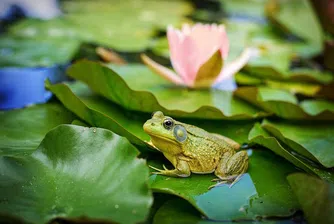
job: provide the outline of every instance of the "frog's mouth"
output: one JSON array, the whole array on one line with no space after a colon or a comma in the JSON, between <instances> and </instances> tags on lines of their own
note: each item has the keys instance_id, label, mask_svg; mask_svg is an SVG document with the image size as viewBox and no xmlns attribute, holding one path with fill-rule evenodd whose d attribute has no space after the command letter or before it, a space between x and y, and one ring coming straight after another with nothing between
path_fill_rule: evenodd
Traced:
<instances>
[{"instance_id":1,"label":"frog's mouth","mask_svg":"<svg viewBox=\"0 0 334 224\"><path fill-rule=\"evenodd\" d=\"M164 137L160 135L158 135L154 133L149 133L149 134L153 140L162 140L166 142L168 142L174 144L175 144L175 141L171 140L170 138Z\"/></svg>"}]
</instances>

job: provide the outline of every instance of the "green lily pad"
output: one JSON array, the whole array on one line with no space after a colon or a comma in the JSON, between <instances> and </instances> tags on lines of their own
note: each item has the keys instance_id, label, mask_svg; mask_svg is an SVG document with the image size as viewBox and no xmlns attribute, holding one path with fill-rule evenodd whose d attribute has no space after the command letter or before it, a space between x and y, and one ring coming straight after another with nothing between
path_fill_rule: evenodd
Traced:
<instances>
[{"instance_id":1,"label":"green lily pad","mask_svg":"<svg viewBox=\"0 0 334 224\"><path fill-rule=\"evenodd\" d=\"M209 220L201 217L198 211L186 201L181 199L172 199L165 202L159 209L156 213L153 220L153 224L181 224L185 223L204 224L232 224L236 222L220 221ZM262 219L260 223L269 224L294 224L293 219L272 219ZM247 224L252 223L258 223L258 221L251 222L249 221L238 221L237 223Z\"/></svg>"},{"instance_id":2,"label":"green lily pad","mask_svg":"<svg viewBox=\"0 0 334 224\"><path fill-rule=\"evenodd\" d=\"M263 84L263 80L257 77L255 77L243 72L240 72L236 74L235 77L236 82L240 85L253 86L255 86Z\"/></svg>"},{"instance_id":3,"label":"green lily pad","mask_svg":"<svg viewBox=\"0 0 334 224\"><path fill-rule=\"evenodd\" d=\"M185 20L184 16L189 15L194 9L191 3L180 0L175 0L171 1L163 0L158 1L152 0L136 0L136 2L128 1L122 1L114 2L111 4L109 0L92 0L90 1L65 1L62 5L63 10L73 15L102 14L113 14L119 18L123 18L127 21L121 24L124 25L128 22L132 25L142 24L147 27L157 27L165 30L168 25L172 24L177 25ZM132 31L136 29L136 27L132 27ZM167 9L174 9L172 10L165 10Z\"/></svg>"},{"instance_id":4,"label":"green lily pad","mask_svg":"<svg viewBox=\"0 0 334 224\"><path fill-rule=\"evenodd\" d=\"M304 83L302 80L298 81L292 81L276 80L263 77L256 76L243 72L239 72L235 77L236 81L239 85L250 86L266 86L271 88L285 90L290 92L294 94L299 94L310 97L318 97L332 99L334 96L329 90L329 86L323 85L314 79L313 81L309 80L310 76L304 76L303 79L306 81ZM327 104L323 103L321 105L325 106ZM303 101L301 105L303 108ZM321 107L316 107L319 108Z\"/></svg>"},{"instance_id":5,"label":"green lily pad","mask_svg":"<svg viewBox=\"0 0 334 224\"><path fill-rule=\"evenodd\" d=\"M153 224L179 224L188 223L207 224L211 224L215 223L218 224L227 223L225 222L210 221L208 220L202 219L198 211L186 201L181 199L171 199L164 203L158 210L155 215L153 220Z\"/></svg>"},{"instance_id":6,"label":"green lily pad","mask_svg":"<svg viewBox=\"0 0 334 224\"><path fill-rule=\"evenodd\" d=\"M299 103L294 95L287 91L265 87L244 87L236 90L235 95L263 109L268 112L271 112L282 118L300 120L304 119L313 120L334 120L334 103L330 101L326 101L322 100L321 101L313 100L305 100Z\"/></svg>"},{"instance_id":7,"label":"green lily pad","mask_svg":"<svg viewBox=\"0 0 334 224\"><path fill-rule=\"evenodd\" d=\"M266 120L262 123L262 127L272 135L295 151L304 156L312 160L320 163L324 166L328 168L334 167L334 156L332 146L334 143L333 135L334 135L334 124L322 123L296 123L277 121L270 121Z\"/></svg>"},{"instance_id":8,"label":"green lily pad","mask_svg":"<svg viewBox=\"0 0 334 224\"><path fill-rule=\"evenodd\" d=\"M267 13L270 19L276 24L280 26L282 30L286 32L291 33L315 45L321 49L323 40L323 36L322 29L309 1L305 0L283 1L285 0L275 0L268 3L271 7L267 7Z\"/></svg>"},{"instance_id":9,"label":"green lily pad","mask_svg":"<svg viewBox=\"0 0 334 224\"><path fill-rule=\"evenodd\" d=\"M0 213L7 214L20 217L31 223L45 223L55 218L60 217L70 219L75 219L83 217L96 220L113 221L119 223L136 223L144 220L152 203L152 195L147 185L148 169L144 160L136 158L138 151L125 139L107 130L96 128L89 128L71 125L61 125L48 133L36 151L29 156L23 157L1 157L0 168L1 179L0 194Z\"/></svg>"},{"instance_id":10,"label":"green lily pad","mask_svg":"<svg viewBox=\"0 0 334 224\"><path fill-rule=\"evenodd\" d=\"M169 58L170 56L168 40L166 37L161 37L163 38L158 38L151 42L150 49L154 54L164 57Z\"/></svg>"},{"instance_id":11,"label":"green lily pad","mask_svg":"<svg viewBox=\"0 0 334 224\"><path fill-rule=\"evenodd\" d=\"M261 127L261 124L257 123L249 133L249 138L250 144L257 144L267 148L271 150L278 155L284 158L296 166L300 168L308 173L319 176L323 179L328 181L334 183L334 172L330 169L326 169L323 167L317 166L316 164L302 156L301 156L295 152L285 144L280 142Z\"/></svg>"},{"instance_id":12,"label":"green lily pad","mask_svg":"<svg viewBox=\"0 0 334 224\"><path fill-rule=\"evenodd\" d=\"M83 120L92 126L106 128L118 134L127 138L131 142L139 146L145 146L144 141L149 141L149 136L144 132L142 127L145 121L151 117L151 112L150 114L128 111L109 101L92 93L86 85L80 82L68 85L64 84L65 83L51 85L47 82L47 88L51 90L60 101L70 110ZM248 138L248 134L254 123L254 121L226 121L222 120L218 121L212 121L196 119L197 120L183 119L180 121L198 126L210 132L217 133L233 139L241 144L243 143L247 143Z\"/></svg>"},{"instance_id":13,"label":"green lily pad","mask_svg":"<svg viewBox=\"0 0 334 224\"><path fill-rule=\"evenodd\" d=\"M156 175L151 175L150 180L150 186L154 192L160 192L172 194L180 197L186 200L210 220L249 220L261 217L277 216L282 217L288 217L295 213L299 208L297 201L286 180L286 175L297 171L294 167L284 160L269 151L257 150L250 150L250 164L248 172L231 188L227 185L222 185L209 190L208 187L214 183L210 181L216 176L209 174L193 174L189 177L185 178L175 178ZM157 167L161 167L163 163L167 163L165 159L158 160L157 158L151 159L149 158L148 163L153 166Z\"/></svg>"},{"instance_id":14,"label":"green lily pad","mask_svg":"<svg viewBox=\"0 0 334 224\"><path fill-rule=\"evenodd\" d=\"M72 58L77 50L79 46L77 41L69 40L65 42L61 40L46 41L44 40L34 40L30 39L28 40L7 35L0 38L0 67L31 67L48 66L52 66L56 64L67 64Z\"/></svg>"},{"instance_id":15,"label":"green lily pad","mask_svg":"<svg viewBox=\"0 0 334 224\"><path fill-rule=\"evenodd\" d=\"M75 116L61 105L54 103L48 103L50 104L37 105L23 109L8 111L0 111L0 155L13 155L30 153L36 149L48 131L61 124L71 123Z\"/></svg>"},{"instance_id":16,"label":"green lily pad","mask_svg":"<svg viewBox=\"0 0 334 224\"><path fill-rule=\"evenodd\" d=\"M334 223L334 185L314 177L301 173L296 173L288 176L288 180L299 201L300 204L305 214L307 220L309 224L326 223Z\"/></svg>"},{"instance_id":17,"label":"green lily pad","mask_svg":"<svg viewBox=\"0 0 334 224\"><path fill-rule=\"evenodd\" d=\"M269 80L264 80L266 81L263 81L268 87L276 89L280 89L288 91L291 93L295 94L299 94L311 97L316 96L319 91L321 90L322 86L318 84L305 83L295 82L285 82Z\"/></svg>"},{"instance_id":18,"label":"green lily pad","mask_svg":"<svg viewBox=\"0 0 334 224\"><path fill-rule=\"evenodd\" d=\"M132 110L145 112L160 111L175 117L205 118L208 119L251 119L265 116L266 114L254 107L234 97L232 92L218 90L214 89L192 90L175 86L171 84L152 72L146 66L142 65L112 66L113 69L99 63L87 61L80 61L69 68L68 74L72 77L86 83L92 90L127 109Z\"/></svg>"},{"instance_id":19,"label":"green lily pad","mask_svg":"<svg viewBox=\"0 0 334 224\"><path fill-rule=\"evenodd\" d=\"M265 5L267 0L262 0L258 1L254 0L236 0L232 1L226 0L219 0L219 2L221 2L223 10L227 12L228 16L234 17L239 17L244 18L242 17L248 16L248 17L260 20L260 19L264 19L265 15Z\"/></svg>"},{"instance_id":20,"label":"green lily pad","mask_svg":"<svg viewBox=\"0 0 334 224\"><path fill-rule=\"evenodd\" d=\"M46 86L64 105L67 108L77 115L80 118L92 126L104 128L108 129L119 135L126 137L131 142L140 146L145 146L142 140L147 140L150 138L144 132L142 128L144 121L143 119L139 119L141 116L134 113L128 112L116 105L92 93L88 87L82 83L78 82L71 85L67 85L63 83L51 85L51 83L47 82Z\"/></svg>"},{"instance_id":21,"label":"green lily pad","mask_svg":"<svg viewBox=\"0 0 334 224\"><path fill-rule=\"evenodd\" d=\"M191 12L193 7L188 3L183 1L169 1L139 0L135 3L128 1L111 2L107 0L101 0L97 1L63 1L62 8L67 12L61 18L57 18L46 21L31 19L25 19L9 28L9 32L13 35L31 39L50 41L56 40L63 41L71 39L83 42L91 42L104 45L115 48L121 51L138 51L143 50L149 46L155 28L162 27L165 29L168 24L178 24L184 20L183 16ZM167 8L173 8L173 10L164 10Z\"/></svg>"}]
</instances>

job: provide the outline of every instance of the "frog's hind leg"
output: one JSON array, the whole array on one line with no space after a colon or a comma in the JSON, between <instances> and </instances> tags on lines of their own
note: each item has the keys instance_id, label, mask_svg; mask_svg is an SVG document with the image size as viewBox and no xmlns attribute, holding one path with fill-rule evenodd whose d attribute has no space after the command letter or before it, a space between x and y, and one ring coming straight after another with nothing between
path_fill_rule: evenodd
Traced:
<instances>
[{"instance_id":1,"label":"frog's hind leg","mask_svg":"<svg viewBox=\"0 0 334 224\"><path fill-rule=\"evenodd\" d=\"M231 187L239 180L242 175L242 174L246 172L248 168L248 156L246 151L240 151L236 153L229 152L231 153L225 153L221 159L215 171L215 174L218 178L219 183L216 184L210 187L210 188L226 183L231 183L230 187ZM217 181L217 179L214 179L214 181Z\"/></svg>"}]
</instances>

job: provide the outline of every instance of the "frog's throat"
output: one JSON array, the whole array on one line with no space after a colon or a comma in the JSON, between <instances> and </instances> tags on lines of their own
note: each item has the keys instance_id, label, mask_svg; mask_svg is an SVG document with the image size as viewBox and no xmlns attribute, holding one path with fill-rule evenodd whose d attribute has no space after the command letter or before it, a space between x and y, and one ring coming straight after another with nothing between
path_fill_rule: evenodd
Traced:
<instances>
[{"instance_id":1,"label":"frog's throat","mask_svg":"<svg viewBox=\"0 0 334 224\"><path fill-rule=\"evenodd\" d=\"M179 142L175 140L171 140L170 138L162 137L161 135L157 136L159 135L150 134L151 136L151 140L153 143L154 145L154 142L158 142L159 140L162 141L168 142L168 143L176 145L180 145L182 143L179 143Z\"/></svg>"}]
</instances>

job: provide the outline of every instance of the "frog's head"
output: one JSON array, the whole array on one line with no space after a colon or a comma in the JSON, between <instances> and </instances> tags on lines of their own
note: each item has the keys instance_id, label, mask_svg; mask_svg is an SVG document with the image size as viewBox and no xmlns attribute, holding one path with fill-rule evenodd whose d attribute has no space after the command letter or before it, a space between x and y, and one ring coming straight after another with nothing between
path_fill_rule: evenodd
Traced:
<instances>
[{"instance_id":1,"label":"frog's head","mask_svg":"<svg viewBox=\"0 0 334 224\"><path fill-rule=\"evenodd\" d=\"M187 138L187 132L184 126L180 123L174 120L170 117L164 115L161 111L157 111L152 114L152 118L146 121L143 127L145 132L151 136L151 140L153 144L163 152L166 152L170 154L177 154L182 152L182 145L186 142Z\"/></svg>"}]
</instances>

